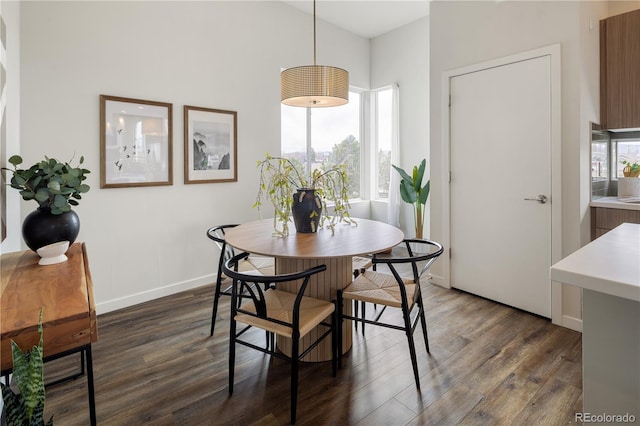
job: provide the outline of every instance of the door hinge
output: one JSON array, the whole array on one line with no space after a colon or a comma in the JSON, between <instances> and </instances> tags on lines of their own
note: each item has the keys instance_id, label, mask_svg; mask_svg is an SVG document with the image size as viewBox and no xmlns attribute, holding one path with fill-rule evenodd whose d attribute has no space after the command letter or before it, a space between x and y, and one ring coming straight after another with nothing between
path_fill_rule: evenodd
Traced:
<instances>
[{"instance_id":1,"label":"door hinge","mask_svg":"<svg viewBox=\"0 0 640 426\"><path fill-rule=\"evenodd\" d=\"M451 95L449 95L448 98L448 106L451 107Z\"/></svg>"},{"instance_id":2,"label":"door hinge","mask_svg":"<svg viewBox=\"0 0 640 426\"><path fill-rule=\"evenodd\" d=\"M451 183L452 181L452 175L450 171L449 172L448 182Z\"/></svg>"}]
</instances>

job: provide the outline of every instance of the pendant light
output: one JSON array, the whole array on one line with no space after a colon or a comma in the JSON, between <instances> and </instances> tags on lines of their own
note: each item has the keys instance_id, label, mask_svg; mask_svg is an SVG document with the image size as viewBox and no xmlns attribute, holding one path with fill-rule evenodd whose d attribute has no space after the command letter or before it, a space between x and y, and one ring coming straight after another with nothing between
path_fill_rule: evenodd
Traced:
<instances>
[{"instance_id":1,"label":"pendant light","mask_svg":"<svg viewBox=\"0 0 640 426\"><path fill-rule=\"evenodd\" d=\"M281 100L284 105L303 107L327 107L343 105L348 103L349 85L347 70L331 66L316 65L316 0L313 0L313 22L314 64L289 68L281 72Z\"/></svg>"}]
</instances>

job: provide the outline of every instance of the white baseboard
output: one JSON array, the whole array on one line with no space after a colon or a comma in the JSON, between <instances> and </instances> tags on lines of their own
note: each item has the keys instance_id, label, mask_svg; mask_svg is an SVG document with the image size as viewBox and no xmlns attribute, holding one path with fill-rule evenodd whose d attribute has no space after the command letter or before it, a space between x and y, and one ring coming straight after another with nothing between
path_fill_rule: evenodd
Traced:
<instances>
[{"instance_id":1,"label":"white baseboard","mask_svg":"<svg viewBox=\"0 0 640 426\"><path fill-rule=\"evenodd\" d=\"M444 288L449 288L451 287L447 286L444 277L431 274L429 274L428 281L433 284L437 285Z\"/></svg>"},{"instance_id":2,"label":"white baseboard","mask_svg":"<svg viewBox=\"0 0 640 426\"><path fill-rule=\"evenodd\" d=\"M171 284L163 287L154 289L99 303L96 304L96 312L98 315L127 307L184 291L200 287L209 284L214 283L216 279L216 274L209 275L178 283Z\"/></svg>"},{"instance_id":3,"label":"white baseboard","mask_svg":"<svg viewBox=\"0 0 640 426\"><path fill-rule=\"evenodd\" d=\"M583 324L582 319L577 318L566 315L563 315L562 318L561 326L568 328L575 331L582 332L583 326Z\"/></svg>"}]
</instances>

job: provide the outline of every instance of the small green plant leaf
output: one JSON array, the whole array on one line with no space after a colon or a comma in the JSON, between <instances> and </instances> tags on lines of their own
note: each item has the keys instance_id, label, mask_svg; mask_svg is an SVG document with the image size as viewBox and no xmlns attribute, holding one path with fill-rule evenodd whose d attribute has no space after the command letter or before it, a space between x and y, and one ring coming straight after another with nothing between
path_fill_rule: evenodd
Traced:
<instances>
[{"instance_id":1,"label":"small green plant leaf","mask_svg":"<svg viewBox=\"0 0 640 426\"><path fill-rule=\"evenodd\" d=\"M26 179L22 176L18 175L14 175L12 178L12 183L19 186L23 186L27 183L27 179Z\"/></svg>"},{"instance_id":2,"label":"small green plant leaf","mask_svg":"<svg viewBox=\"0 0 640 426\"><path fill-rule=\"evenodd\" d=\"M47 188L48 188L53 191L60 191L60 183L54 180L50 180L48 184L47 183Z\"/></svg>"},{"instance_id":3,"label":"small green plant leaf","mask_svg":"<svg viewBox=\"0 0 640 426\"><path fill-rule=\"evenodd\" d=\"M31 191L25 190L24 191L20 191L20 195L22 196L24 200L30 200L35 198L35 193Z\"/></svg>"},{"instance_id":4,"label":"small green plant leaf","mask_svg":"<svg viewBox=\"0 0 640 426\"><path fill-rule=\"evenodd\" d=\"M46 189L42 188L35 194L35 198L39 203L43 203L49 200L49 193Z\"/></svg>"},{"instance_id":5,"label":"small green plant leaf","mask_svg":"<svg viewBox=\"0 0 640 426\"><path fill-rule=\"evenodd\" d=\"M67 199L64 195L58 194L54 196L54 206L60 208L61 208L67 203Z\"/></svg>"},{"instance_id":6,"label":"small green plant leaf","mask_svg":"<svg viewBox=\"0 0 640 426\"><path fill-rule=\"evenodd\" d=\"M22 163L23 161L22 157L18 155L12 155L8 160L8 162L14 166L14 167Z\"/></svg>"}]
</instances>

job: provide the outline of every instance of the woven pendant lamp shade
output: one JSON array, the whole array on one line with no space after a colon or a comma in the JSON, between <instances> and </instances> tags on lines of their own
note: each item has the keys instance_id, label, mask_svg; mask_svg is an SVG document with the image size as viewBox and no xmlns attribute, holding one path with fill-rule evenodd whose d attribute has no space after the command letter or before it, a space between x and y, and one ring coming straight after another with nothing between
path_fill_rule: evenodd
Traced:
<instances>
[{"instance_id":1,"label":"woven pendant lamp shade","mask_svg":"<svg viewBox=\"0 0 640 426\"><path fill-rule=\"evenodd\" d=\"M281 72L281 102L286 105L300 107L327 107L343 105L348 103L349 87L348 74L346 70L336 67L320 65L308 65L289 68Z\"/></svg>"}]
</instances>

